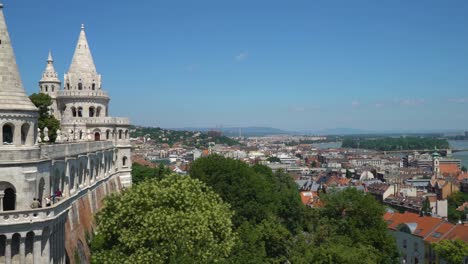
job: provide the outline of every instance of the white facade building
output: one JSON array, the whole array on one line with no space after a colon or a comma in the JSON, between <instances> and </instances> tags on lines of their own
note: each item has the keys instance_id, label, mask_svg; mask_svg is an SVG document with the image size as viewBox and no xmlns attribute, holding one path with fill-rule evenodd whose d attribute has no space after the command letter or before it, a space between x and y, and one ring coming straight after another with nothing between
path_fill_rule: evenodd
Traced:
<instances>
[{"instance_id":1,"label":"white facade building","mask_svg":"<svg viewBox=\"0 0 468 264\"><path fill-rule=\"evenodd\" d=\"M101 88L101 77L96 72L83 27L69 72L65 76L66 90L61 89L61 83L53 66L53 59L49 53L46 68L39 83L41 92L49 94L54 100L51 111L61 122L61 141L53 144L41 144L38 128L38 110L26 95L20 77L3 12L3 5L0 4L0 197L0 263L59 263L74 262L73 254L77 252L80 257L80 261L87 262L85 232L91 233L92 217L102 205L101 201L109 193L119 191L122 187L131 185L131 150L128 133L129 119L114 118L107 116L109 97ZM42 207L36 208L32 203L34 198L42 202ZM56 202L46 207L45 200L49 196ZM53 198L57 190L62 193L62 197ZM81 108L81 115L77 112Z\"/></svg>"}]
</instances>

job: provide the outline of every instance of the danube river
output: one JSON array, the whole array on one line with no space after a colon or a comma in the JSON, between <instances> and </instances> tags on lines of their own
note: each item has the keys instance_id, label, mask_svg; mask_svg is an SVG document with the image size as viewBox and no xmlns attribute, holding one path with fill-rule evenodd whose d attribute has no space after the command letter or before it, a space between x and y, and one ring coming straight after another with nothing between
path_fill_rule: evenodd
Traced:
<instances>
[{"instance_id":1,"label":"danube river","mask_svg":"<svg viewBox=\"0 0 468 264\"><path fill-rule=\"evenodd\" d=\"M449 140L449 143L452 149L468 149L468 140ZM313 144L313 146L319 149L336 148L340 148L341 146L341 142L326 142L328 143L323 143ZM468 167L468 151L464 151L466 152L459 152L455 153L452 155L453 157L461 160L463 166Z\"/></svg>"},{"instance_id":2,"label":"danube river","mask_svg":"<svg viewBox=\"0 0 468 264\"><path fill-rule=\"evenodd\" d=\"M468 140L449 140L450 145L452 149L468 149ZM466 151L464 152L459 152L453 153L453 157L461 160L463 166L468 167L468 152Z\"/></svg>"}]
</instances>

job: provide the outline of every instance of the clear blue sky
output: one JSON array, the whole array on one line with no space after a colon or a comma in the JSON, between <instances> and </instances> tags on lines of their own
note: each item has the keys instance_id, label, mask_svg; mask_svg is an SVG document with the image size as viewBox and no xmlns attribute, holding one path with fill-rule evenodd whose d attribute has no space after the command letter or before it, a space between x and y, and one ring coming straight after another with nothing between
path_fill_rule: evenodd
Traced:
<instances>
[{"instance_id":1,"label":"clear blue sky","mask_svg":"<svg viewBox=\"0 0 468 264\"><path fill-rule=\"evenodd\" d=\"M468 129L468 1L414 0L352 1L348 0L260 1L249 0L221 1L141 0L137 1L105 0L60 1L54 0L3 0L7 19L23 81L28 93L37 92L37 83L44 68L48 50L53 50L56 68L62 78L69 66L82 22L84 23L97 68L103 76L104 89L111 93L111 114L117 116L129 116L135 124L154 125L164 127L213 126L268 126L286 129L317 129L343 127L378 130L457 129Z\"/></svg>"}]
</instances>

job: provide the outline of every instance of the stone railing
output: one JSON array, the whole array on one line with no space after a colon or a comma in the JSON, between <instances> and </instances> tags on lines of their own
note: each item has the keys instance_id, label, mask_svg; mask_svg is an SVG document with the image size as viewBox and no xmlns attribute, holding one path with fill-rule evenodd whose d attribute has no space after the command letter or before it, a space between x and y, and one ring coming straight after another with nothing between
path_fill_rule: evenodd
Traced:
<instances>
[{"instance_id":1,"label":"stone railing","mask_svg":"<svg viewBox=\"0 0 468 264\"><path fill-rule=\"evenodd\" d=\"M74 202L75 202L82 197L87 194L88 190L91 190L98 187L102 183L106 181L115 175L121 173L118 171L108 175L107 177L98 180L92 184L81 189L73 195L62 200L49 207L40 208L36 209L22 210L8 211L0 212L0 226L6 226L19 224L23 224L48 221L56 218L62 214L67 212Z\"/></svg>"},{"instance_id":2,"label":"stone railing","mask_svg":"<svg viewBox=\"0 0 468 264\"><path fill-rule=\"evenodd\" d=\"M102 97L109 98L109 96L107 92L101 90L97 91L93 91L85 90L81 91L71 90L59 90L57 94L58 97Z\"/></svg>"},{"instance_id":3,"label":"stone railing","mask_svg":"<svg viewBox=\"0 0 468 264\"><path fill-rule=\"evenodd\" d=\"M94 124L115 125L130 125L130 121L128 118L118 117L80 117L76 118L68 118L62 119L62 124L68 125L79 124Z\"/></svg>"},{"instance_id":4,"label":"stone railing","mask_svg":"<svg viewBox=\"0 0 468 264\"><path fill-rule=\"evenodd\" d=\"M54 205L54 206L36 209L24 210L10 211L0 212L0 226L5 225L20 224L45 221L53 219L67 211L71 204L70 201L65 200L61 202Z\"/></svg>"},{"instance_id":5,"label":"stone railing","mask_svg":"<svg viewBox=\"0 0 468 264\"><path fill-rule=\"evenodd\" d=\"M58 159L71 156L76 156L82 154L104 150L109 149L113 149L114 145L112 141L88 141L86 142L80 142L74 143L68 142L64 144L41 145L41 157L45 159Z\"/></svg>"},{"instance_id":6,"label":"stone railing","mask_svg":"<svg viewBox=\"0 0 468 264\"><path fill-rule=\"evenodd\" d=\"M26 147L6 146L2 146L0 149L0 164L3 163L11 164L17 162L31 161L35 161L39 159L40 157L40 150L38 146L32 147Z\"/></svg>"}]
</instances>

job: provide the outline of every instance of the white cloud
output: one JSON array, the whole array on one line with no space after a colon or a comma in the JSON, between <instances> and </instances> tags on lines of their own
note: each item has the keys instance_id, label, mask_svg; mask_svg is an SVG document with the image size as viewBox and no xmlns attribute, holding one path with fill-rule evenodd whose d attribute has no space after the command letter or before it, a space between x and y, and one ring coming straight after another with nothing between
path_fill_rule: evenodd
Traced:
<instances>
[{"instance_id":1,"label":"white cloud","mask_svg":"<svg viewBox=\"0 0 468 264\"><path fill-rule=\"evenodd\" d=\"M455 99L449 99L449 102L457 103L462 104L468 103L468 98L457 98Z\"/></svg>"},{"instance_id":2,"label":"white cloud","mask_svg":"<svg viewBox=\"0 0 468 264\"><path fill-rule=\"evenodd\" d=\"M382 103L376 103L375 106L377 108L383 108L385 105Z\"/></svg>"},{"instance_id":3,"label":"white cloud","mask_svg":"<svg viewBox=\"0 0 468 264\"><path fill-rule=\"evenodd\" d=\"M239 62L242 61L246 60L248 58L249 54L247 51L243 51L245 52L242 52L235 57L235 60Z\"/></svg>"},{"instance_id":4,"label":"white cloud","mask_svg":"<svg viewBox=\"0 0 468 264\"><path fill-rule=\"evenodd\" d=\"M402 106L420 106L425 104L425 100L423 99L402 99L404 100L400 100L399 103Z\"/></svg>"}]
</instances>

